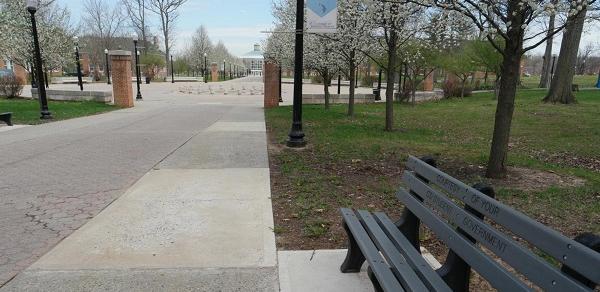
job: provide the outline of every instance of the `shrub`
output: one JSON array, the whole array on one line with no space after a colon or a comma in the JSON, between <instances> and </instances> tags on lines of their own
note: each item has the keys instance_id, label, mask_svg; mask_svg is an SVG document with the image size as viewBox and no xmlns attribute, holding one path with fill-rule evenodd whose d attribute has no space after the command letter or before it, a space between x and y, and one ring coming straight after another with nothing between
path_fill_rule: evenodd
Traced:
<instances>
[{"instance_id":1,"label":"shrub","mask_svg":"<svg viewBox=\"0 0 600 292\"><path fill-rule=\"evenodd\" d=\"M363 76L361 79L360 84L362 87L372 87L374 83L378 81L378 79L377 75L371 75L367 76Z\"/></svg>"},{"instance_id":2,"label":"shrub","mask_svg":"<svg viewBox=\"0 0 600 292\"><path fill-rule=\"evenodd\" d=\"M23 87L23 80L15 75L9 75L7 76L0 77L0 95L5 96L8 98L13 98L18 97L22 93Z\"/></svg>"},{"instance_id":3,"label":"shrub","mask_svg":"<svg viewBox=\"0 0 600 292\"><path fill-rule=\"evenodd\" d=\"M449 80L448 80L443 83L442 87L444 95L444 98L459 97L461 97L462 91L462 87L460 83ZM468 97L472 95L472 89L470 86L466 85L464 91L464 97Z\"/></svg>"},{"instance_id":4,"label":"shrub","mask_svg":"<svg viewBox=\"0 0 600 292\"><path fill-rule=\"evenodd\" d=\"M319 75L313 75L315 76L311 76L311 83L316 84L322 84L323 82L323 78Z\"/></svg>"}]
</instances>

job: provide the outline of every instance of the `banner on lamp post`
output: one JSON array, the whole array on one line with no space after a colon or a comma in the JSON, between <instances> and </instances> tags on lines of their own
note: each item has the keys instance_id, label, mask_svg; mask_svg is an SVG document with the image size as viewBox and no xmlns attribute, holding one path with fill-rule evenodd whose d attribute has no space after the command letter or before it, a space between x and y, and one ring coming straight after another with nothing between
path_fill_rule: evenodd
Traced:
<instances>
[{"instance_id":1,"label":"banner on lamp post","mask_svg":"<svg viewBox=\"0 0 600 292\"><path fill-rule=\"evenodd\" d=\"M306 31L310 33L337 33L337 19L338 15L337 0L306 0L307 16Z\"/></svg>"}]
</instances>

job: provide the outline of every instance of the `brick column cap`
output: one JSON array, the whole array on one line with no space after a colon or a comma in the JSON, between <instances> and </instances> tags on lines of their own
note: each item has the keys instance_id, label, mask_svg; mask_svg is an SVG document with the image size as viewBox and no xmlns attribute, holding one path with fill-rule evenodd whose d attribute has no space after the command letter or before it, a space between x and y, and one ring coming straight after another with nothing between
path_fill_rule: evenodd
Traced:
<instances>
[{"instance_id":1,"label":"brick column cap","mask_svg":"<svg viewBox=\"0 0 600 292\"><path fill-rule=\"evenodd\" d=\"M112 56L131 56L132 54L132 52L131 51L119 50L111 50L110 52L109 50L109 55Z\"/></svg>"}]
</instances>

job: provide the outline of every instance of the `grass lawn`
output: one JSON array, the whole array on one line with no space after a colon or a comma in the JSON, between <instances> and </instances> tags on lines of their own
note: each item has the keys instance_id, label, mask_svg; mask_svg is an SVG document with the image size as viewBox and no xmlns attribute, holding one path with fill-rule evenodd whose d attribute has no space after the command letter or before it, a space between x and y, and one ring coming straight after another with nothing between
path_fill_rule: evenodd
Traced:
<instances>
[{"instance_id":1,"label":"grass lawn","mask_svg":"<svg viewBox=\"0 0 600 292\"><path fill-rule=\"evenodd\" d=\"M575 75L573 83L578 84L580 88L593 88L596 86L598 79L598 75ZM537 76L523 77L521 81L524 88L528 88L533 89L538 87L540 80L540 75Z\"/></svg>"},{"instance_id":2,"label":"grass lawn","mask_svg":"<svg viewBox=\"0 0 600 292\"><path fill-rule=\"evenodd\" d=\"M49 101L49 109L55 119L49 121L62 120L97 114L110 111L117 109L115 106L96 102L73 102ZM13 112L13 123L18 124L38 124L46 122L48 120L40 120L40 106L38 100L14 99L10 99L0 98L0 112Z\"/></svg>"},{"instance_id":3,"label":"grass lawn","mask_svg":"<svg viewBox=\"0 0 600 292\"><path fill-rule=\"evenodd\" d=\"M491 140L496 102L489 93L481 93L468 98L437 101L417 105L395 104L395 132L383 132L385 108L383 104L357 105L355 119L346 117L346 105L336 105L327 111L322 106L310 105L304 107L304 124L309 146L303 150L292 150L284 147L290 125L291 107L282 107L266 111L270 142L270 156L275 223L278 245L283 249L344 248L346 238L340 223L339 206L382 210L397 217L402 207L394 196L408 154L419 156L430 155L436 157L440 169L471 184L482 181L493 184L500 200L571 237L584 231L600 232L600 90L581 91L577 95L579 103L575 105L555 105L540 103L545 92L537 90L523 90L518 93L512 131L508 164L512 167L507 180L488 180L483 177Z\"/></svg>"}]
</instances>

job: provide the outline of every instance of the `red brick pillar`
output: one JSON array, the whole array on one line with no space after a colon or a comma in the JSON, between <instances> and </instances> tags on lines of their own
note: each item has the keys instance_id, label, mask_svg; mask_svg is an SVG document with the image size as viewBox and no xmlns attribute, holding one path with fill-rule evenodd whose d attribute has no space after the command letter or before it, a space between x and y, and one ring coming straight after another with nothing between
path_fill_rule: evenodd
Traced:
<instances>
[{"instance_id":1,"label":"red brick pillar","mask_svg":"<svg viewBox=\"0 0 600 292\"><path fill-rule=\"evenodd\" d=\"M211 76L212 82L218 82L219 80L219 75L218 64L216 63L212 63L211 66Z\"/></svg>"},{"instance_id":2,"label":"red brick pillar","mask_svg":"<svg viewBox=\"0 0 600 292\"><path fill-rule=\"evenodd\" d=\"M280 97L279 88L279 66L273 62L265 61L263 70L264 82L264 108L271 108L279 106L279 95Z\"/></svg>"},{"instance_id":3,"label":"red brick pillar","mask_svg":"<svg viewBox=\"0 0 600 292\"><path fill-rule=\"evenodd\" d=\"M423 84L424 84L424 91L433 91L434 89L434 73L432 72L431 71L427 77L426 75L426 77Z\"/></svg>"},{"instance_id":4,"label":"red brick pillar","mask_svg":"<svg viewBox=\"0 0 600 292\"><path fill-rule=\"evenodd\" d=\"M109 52L111 59L112 67L111 65L112 81L114 102L117 106L125 108L134 107L133 99L132 76L132 71L131 66L132 56L130 51L116 50Z\"/></svg>"}]
</instances>

